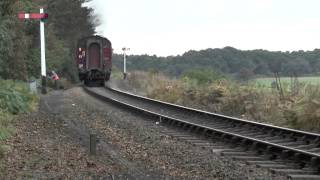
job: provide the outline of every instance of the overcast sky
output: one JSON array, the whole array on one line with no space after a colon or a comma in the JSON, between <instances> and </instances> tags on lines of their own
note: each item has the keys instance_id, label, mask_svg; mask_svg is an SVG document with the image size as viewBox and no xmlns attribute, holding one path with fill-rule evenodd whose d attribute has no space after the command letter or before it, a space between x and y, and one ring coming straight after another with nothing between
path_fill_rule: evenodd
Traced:
<instances>
[{"instance_id":1,"label":"overcast sky","mask_svg":"<svg viewBox=\"0 0 320 180\"><path fill-rule=\"evenodd\" d=\"M129 54L147 54L152 55L165 56L181 54L191 49L196 50L211 48L222 48L226 46L231 46L241 50L256 49L265 49L275 51L312 50L320 47L320 0L92 0L90 6L94 8L96 13L101 20L101 24L97 29L97 34L105 36L112 41L115 52L120 53L122 47L126 46L130 48Z\"/></svg>"}]
</instances>

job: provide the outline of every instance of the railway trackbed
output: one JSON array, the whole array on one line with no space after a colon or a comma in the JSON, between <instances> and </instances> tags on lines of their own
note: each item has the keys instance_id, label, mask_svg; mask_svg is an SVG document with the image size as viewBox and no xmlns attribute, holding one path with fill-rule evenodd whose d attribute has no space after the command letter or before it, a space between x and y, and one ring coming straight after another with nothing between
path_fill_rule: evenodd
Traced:
<instances>
[{"instance_id":1,"label":"railway trackbed","mask_svg":"<svg viewBox=\"0 0 320 180\"><path fill-rule=\"evenodd\" d=\"M119 90L110 88L100 88L84 87L85 91L98 99L111 102L129 109L154 118L158 124L176 128L172 131L166 131L165 133L179 138L203 147L212 149L212 152L217 152L222 155L230 157L236 160L240 160L244 161L248 164L256 164L258 167L267 168L276 173L282 173L288 175L288 179L320 179L320 134L306 132L259 123L231 117L208 112L185 107L155 100L139 96ZM214 139L220 139L221 145L209 143Z\"/></svg>"}]
</instances>

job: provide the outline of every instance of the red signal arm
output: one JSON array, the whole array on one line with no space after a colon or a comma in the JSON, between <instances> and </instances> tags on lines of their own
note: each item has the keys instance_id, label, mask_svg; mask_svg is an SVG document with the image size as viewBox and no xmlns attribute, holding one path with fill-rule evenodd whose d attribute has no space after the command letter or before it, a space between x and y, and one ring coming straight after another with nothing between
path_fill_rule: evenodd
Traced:
<instances>
[{"instance_id":1,"label":"red signal arm","mask_svg":"<svg viewBox=\"0 0 320 180\"><path fill-rule=\"evenodd\" d=\"M48 17L48 13L19 13L18 16L19 19L47 19Z\"/></svg>"}]
</instances>

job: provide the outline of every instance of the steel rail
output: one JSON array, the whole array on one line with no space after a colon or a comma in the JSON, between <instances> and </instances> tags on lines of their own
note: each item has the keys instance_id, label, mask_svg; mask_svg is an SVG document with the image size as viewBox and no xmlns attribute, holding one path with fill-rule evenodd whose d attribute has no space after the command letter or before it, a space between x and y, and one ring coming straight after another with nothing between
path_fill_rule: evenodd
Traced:
<instances>
[{"instance_id":1,"label":"steel rail","mask_svg":"<svg viewBox=\"0 0 320 180\"><path fill-rule=\"evenodd\" d=\"M249 146L254 146L254 148L260 151L269 153L270 154L275 154L278 156L283 155L287 158L293 160L297 162L311 165L311 166L319 168L320 162L320 154L310 152L266 141L242 135L203 125L172 117L162 114L155 112L150 111L128 103L120 101L114 98L107 97L99 93L95 92L90 88L84 87L85 91L90 94L98 98L116 103L125 107L128 107L134 110L140 111L158 118L161 117L161 120L173 125L175 124L183 127L187 126L191 127L197 131L208 136L213 135L219 135L236 142L240 141L242 145ZM152 99L126 92L116 89L109 88L107 89L122 95L131 97L145 101L156 103L164 106L168 106L180 109L204 114L215 117L226 119L226 120L244 123L260 127L278 130L288 133L296 133L305 138L306 137L313 140L313 142L318 142L320 134L312 133L286 128L255 122L250 121L232 117L209 112L173 104Z\"/></svg>"},{"instance_id":2,"label":"steel rail","mask_svg":"<svg viewBox=\"0 0 320 180\"><path fill-rule=\"evenodd\" d=\"M115 92L120 93L124 95L134 97L145 100L150 101L161 104L164 104L173 107L191 111L201 113L215 117L217 117L233 121L240 122L257 126L279 130L297 134L301 134L301 135L305 136L305 135L313 137L314 139L318 139L320 142L320 134L316 133L314 133L298 130L287 128L271 125L269 124L256 122L238 118L224 115L210 112L202 110L192 108L179 105L166 102L149 98L130 93L131 92L126 92L119 89L114 88L106 87L107 89Z\"/></svg>"}]
</instances>

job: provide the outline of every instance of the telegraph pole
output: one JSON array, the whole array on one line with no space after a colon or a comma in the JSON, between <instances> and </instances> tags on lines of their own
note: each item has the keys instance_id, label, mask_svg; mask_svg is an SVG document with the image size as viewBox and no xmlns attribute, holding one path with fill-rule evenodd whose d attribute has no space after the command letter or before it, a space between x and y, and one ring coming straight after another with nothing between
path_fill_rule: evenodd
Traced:
<instances>
[{"instance_id":1,"label":"telegraph pole","mask_svg":"<svg viewBox=\"0 0 320 180\"><path fill-rule=\"evenodd\" d=\"M44 9L42 8L40 8L40 13L19 13L18 16L19 19L33 19L40 20L40 34L41 52L41 70L42 88L42 93L45 94L47 93L46 84L46 70L45 51L45 41L44 24L44 20L48 18L48 14L46 13L44 13Z\"/></svg>"},{"instance_id":2,"label":"telegraph pole","mask_svg":"<svg viewBox=\"0 0 320 180\"><path fill-rule=\"evenodd\" d=\"M129 48L124 47L122 48L123 52L123 79L126 79L127 75L126 68L126 51L131 49Z\"/></svg>"}]
</instances>

